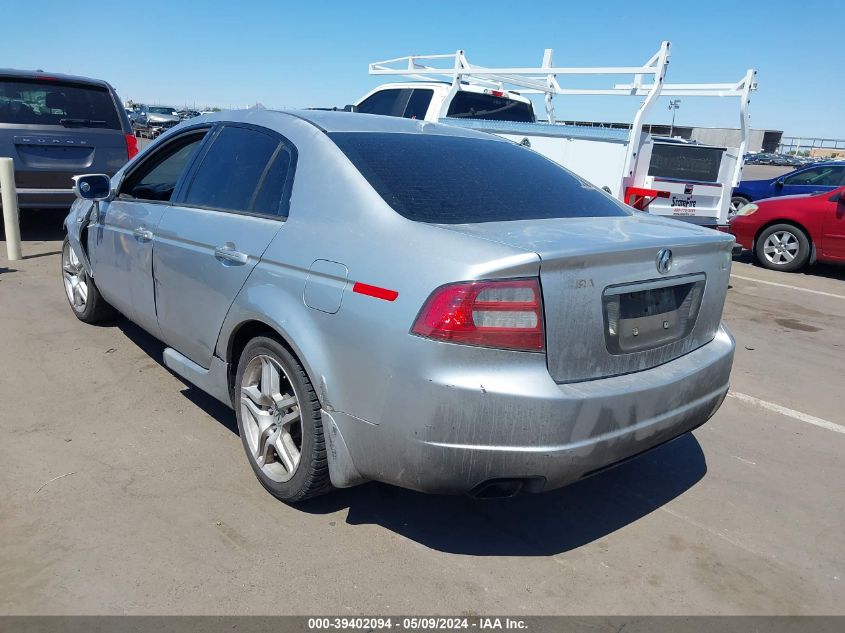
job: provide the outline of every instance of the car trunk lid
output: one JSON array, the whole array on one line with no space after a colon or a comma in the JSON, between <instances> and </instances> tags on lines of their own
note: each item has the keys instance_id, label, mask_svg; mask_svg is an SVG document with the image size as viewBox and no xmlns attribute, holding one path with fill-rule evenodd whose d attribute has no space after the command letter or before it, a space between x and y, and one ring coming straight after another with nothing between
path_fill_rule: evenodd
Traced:
<instances>
[{"instance_id":1,"label":"car trunk lid","mask_svg":"<svg viewBox=\"0 0 845 633\"><path fill-rule=\"evenodd\" d=\"M711 341L719 328L730 273L732 236L670 220L637 216L622 217L557 219L440 226L479 237L536 252L541 259L540 273L545 317L547 359L550 375L559 383L594 379L643 370L668 362ZM671 254L669 269L661 266Z\"/></svg>"}]
</instances>

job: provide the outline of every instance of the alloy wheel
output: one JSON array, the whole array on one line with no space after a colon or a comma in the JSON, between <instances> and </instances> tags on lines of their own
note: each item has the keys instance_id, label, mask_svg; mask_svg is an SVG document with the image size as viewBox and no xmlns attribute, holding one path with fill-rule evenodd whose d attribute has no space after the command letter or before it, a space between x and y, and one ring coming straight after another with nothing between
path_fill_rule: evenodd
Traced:
<instances>
[{"instance_id":1,"label":"alloy wheel","mask_svg":"<svg viewBox=\"0 0 845 633\"><path fill-rule=\"evenodd\" d=\"M287 482L295 474L301 458L302 441L301 417L298 397L294 387L283 367L269 355L258 355L249 362L243 374L240 386L240 404L242 423L251 457L268 478L277 482Z\"/></svg>"},{"instance_id":2,"label":"alloy wheel","mask_svg":"<svg viewBox=\"0 0 845 633\"><path fill-rule=\"evenodd\" d=\"M76 312L84 312L88 301L88 276L82 263L68 243L63 246L62 257L62 266L64 287L69 301Z\"/></svg>"},{"instance_id":3,"label":"alloy wheel","mask_svg":"<svg viewBox=\"0 0 845 633\"><path fill-rule=\"evenodd\" d=\"M792 232L785 231L777 231L768 236L765 241L763 247L763 251L764 255L769 262L776 265L780 265L787 264L793 261L799 253L800 247L798 239Z\"/></svg>"}]
</instances>

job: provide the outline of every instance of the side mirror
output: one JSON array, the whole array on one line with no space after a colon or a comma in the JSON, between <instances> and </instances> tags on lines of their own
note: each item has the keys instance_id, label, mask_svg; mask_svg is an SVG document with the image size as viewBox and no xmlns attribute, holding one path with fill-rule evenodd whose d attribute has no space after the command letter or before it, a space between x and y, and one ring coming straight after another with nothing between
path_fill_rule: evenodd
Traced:
<instances>
[{"instance_id":1,"label":"side mirror","mask_svg":"<svg viewBox=\"0 0 845 633\"><path fill-rule=\"evenodd\" d=\"M74 183L74 192L78 198L86 200L100 201L109 199L111 195L111 179L106 174L87 174L73 177Z\"/></svg>"},{"instance_id":2,"label":"side mirror","mask_svg":"<svg viewBox=\"0 0 845 633\"><path fill-rule=\"evenodd\" d=\"M782 178L777 179L774 184L776 188L777 187L780 188L784 186L784 179Z\"/></svg>"}]
</instances>

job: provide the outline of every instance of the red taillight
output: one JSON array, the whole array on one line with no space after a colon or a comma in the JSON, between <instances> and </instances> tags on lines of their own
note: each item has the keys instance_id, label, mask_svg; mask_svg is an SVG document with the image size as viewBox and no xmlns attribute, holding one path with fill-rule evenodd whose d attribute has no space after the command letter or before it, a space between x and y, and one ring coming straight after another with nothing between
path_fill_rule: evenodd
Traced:
<instances>
[{"instance_id":1,"label":"red taillight","mask_svg":"<svg viewBox=\"0 0 845 633\"><path fill-rule=\"evenodd\" d=\"M420 336L455 343L536 352L544 350L544 335L542 306L539 282L535 279L465 282L446 285L435 290L426 302L411 331Z\"/></svg>"},{"instance_id":2,"label":"red taillight","mask_svg":"<svg viewBox=\"0 0 845 633\"><path fill-rule=\"evenodd\" d=\"M137 138L132 134L126 133L125 137L128 159L131 160L134 156L138 154L139 149L138 148Z\"/></svg>"}]
</instances>

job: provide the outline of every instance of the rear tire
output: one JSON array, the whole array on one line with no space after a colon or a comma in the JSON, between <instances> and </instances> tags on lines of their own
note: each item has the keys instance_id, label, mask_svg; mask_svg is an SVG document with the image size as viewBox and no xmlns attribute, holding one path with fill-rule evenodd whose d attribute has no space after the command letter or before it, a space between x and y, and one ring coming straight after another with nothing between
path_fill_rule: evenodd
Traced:
<instances>
[{"instance_id":1,"label":"rear tire","mask_svg":"<svg viewBox=\"0 0 845 633\"><path fill-rule=\"evenodd\" d=\"M102 296L92 278L88 275L79 259L71 248L67 237L65 237L62 247L62 275L65 292L71 308L78 319L86 323L93 324L114 319L119 314Z\"/></svg>"},{"instance_id":2,"label":"rear tire","mask_svg":"<svg viewBox=\"0 0 845 633\"><path fill-rule=\"evenodd\" d=\"M233 403L235 407L239 433L251 467L263 486L277 498L288 503L295 503L331 490L320 406L315 390L302 366L294 356L275 339L263 336L252 339L246 346L239 359L235 378Z\"/></svg>"},{"instance_id":3,"label":"rear tire","mask_svg":"<svg viewBox=\"0 0 845 633\"><path fill-rule=\"evenodd\" d=\"M765 229L758 237L755 244L755 255L760 264L766 268L788 272L794 272L804 267L809 260L811 252L811 243L805 232L792 224L776 224Z\"/></svg>"}]
</instances>

